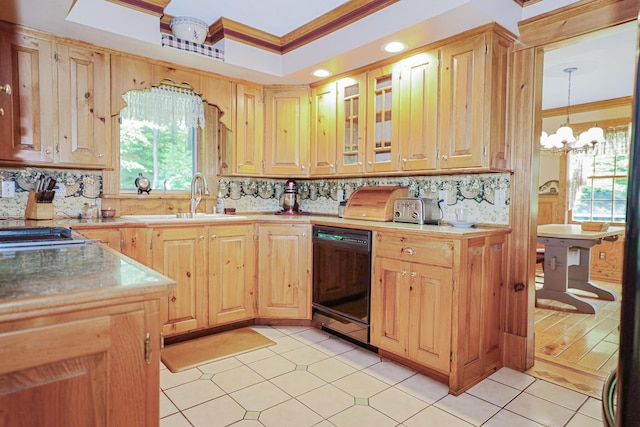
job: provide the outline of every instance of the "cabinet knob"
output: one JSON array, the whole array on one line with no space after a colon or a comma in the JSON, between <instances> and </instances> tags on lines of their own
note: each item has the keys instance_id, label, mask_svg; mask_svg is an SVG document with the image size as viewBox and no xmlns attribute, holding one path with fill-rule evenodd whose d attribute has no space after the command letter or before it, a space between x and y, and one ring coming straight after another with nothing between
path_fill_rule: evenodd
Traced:
<instances>
[{"instance_id":1,"label":"cabinet knob","mask_svg":"<svg viewBox=\"0 0 640 427\"><path fill-rule=\"evenodd\" d=\"M402 158L404 159L401 159L403 163L407 163L407 159L406 158Z\"/></svg>"},{"instance_id":2,"label":"cabinet knob","mask_svg":"<svg viewBox=\"0 0 640 427\"><path fill-rule=\"evenodd\" d=\"M448 156L446 155L442 155L442 160L446 160L444 161L448 160Z\"/></svg>"},{"instance_id":3,"label":"cabinet knob","mask_svg":"<svg viewBox=\"0 0 640 427\"><path fill-rule=\"evenodd\" d=\"M217 235L213 234L212 236L211 234L211 240L213 240L217 239Z\"/></svg>"},{"instance_id":4,"label":"cabinet knob","mask_svg":"<svg viewBox=\"0 0 640 427\"><path fill-rule=\"evenodd\" d=\"M11 95L12 94L12 90L10 85L8 84L3 85L5 86L0 86L0 91L4 91L7 95Z\"/></svg>"},{"instance_id":5,"label":"cabinet knob","mask_svg":"<svg viewBox=\"0 0 640 427\"><path fill-rule=\"evenodd\" d=\"M331 169L335 168L335 165L333 164L331 164L329 165Z\"/></svg>"},{"instance_id":6,"label":"cabinet knob","mask_svg":"<svg viewBox=\"0 0 640 427\"><path fill-rule=\"evenodd\" d=\"M4 116L5 114L4 109L2 108L0 108L0 116Z\"/></svg>"},{"instance_id":7,"label":"cabinet knob","mask_svg":"<svg viewBox=\"0 0 640 427\"><path fill-rule=\"evenodd\" d=\"M409 247L406 247L401 249L401 253L409 255L415 255L415 250L413 248Z\"/></svg>"},{"instance_id":8,"label":"cabinet knob","mask_svg":"<svg viewBox=\"0 0 640 427\"><path fill-rule=\"evenodd\" d=\"M205 238L205 236L204 235L200 235L199 238L200 240L204 240Z\"/></svg>"},{"instance_id":9,"label":"cabinet knob","mask_svg":"<svg viewBox=\"0 0 640 427\"><path fill-rule=\"evenodd\" d=\"M305 166L303 165L302 164L300 168L303 172L305 170Z\"/></svg>"},{"instance_id":10,"label":"cabinet knob","mask_svg":"<svg viewBox=\"0 0 640 427\"><path fill-rule=\"evenodd\" d=\"M407 273L407 271L401 271L401 276L405 276Z\"/></svg>"},{"instance_id":11,"label":"cabinet knob","mask_svg":"<svg viewBox=\"0 0 640 427\"><path fill-rule=\"evenodd\" d=\"M243 167L243 163L239 163L238 166L238 168L242 168Z\"/></svg>"},{"instance_id":12,"label":"cabinet knob","mask_svg":"<svg viewBox=\"0 0 640 427\"><path fill-rule=\"evenodd\" d=\"M51 154L51 150L45 150L46 155L47 154Z\"/></svg>"},{"instance_id":13,"label":"cabinet knob","mask_svg":"<svg viewBox=\"0 0 640 427\"><path fill-rule=\"evenodd\" d=\"M98 156L100 158L101 158L105 155L103 153L99 153Z\"/></svg>"},{"instance_id":14,"label":"cabinet knob","mask_svg":"<svg viewBox=\"0 0 640 427\"><path fill-rule=\"evenodd\" d=\"M411 275L411 277L417 277L417 272L412 272Z\"/></svg>"},{"instance_id":15,"label":"cabinet knob","mask_svg":"<svg viewBox=\"0 0 640 427\"><path fill-rule=\"evenodd\" d=\"M367 165L371 165L374 163L371 161L366 162L369 164Z\"/></svg>"}]
</instances>

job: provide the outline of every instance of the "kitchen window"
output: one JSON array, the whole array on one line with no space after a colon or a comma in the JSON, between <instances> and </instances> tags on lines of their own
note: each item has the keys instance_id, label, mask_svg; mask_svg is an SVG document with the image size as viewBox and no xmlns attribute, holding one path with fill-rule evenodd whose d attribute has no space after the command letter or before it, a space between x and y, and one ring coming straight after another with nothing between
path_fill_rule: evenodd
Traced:
<instances>
[{"instance_id":1,"label":"kitchen window","mask_svg":"<svg viewBox=\"0 0 640 427\"><path fill-rule=\"evenodd\" d=\"M629 144L630 130L628 125L605 129L605 142L596 144L593 148L586 152L573 152L569 155L570 169L570 199L573 203L571 211L571 220L575 222L590 221L595 221L615 223L624 223L626 219L627 182L629 167Z\"/></svg>"},{"instance_id":2,"label":"kitchen window","mask_svg":"<svg viewBox=\"0 0 640 427\"><path fill-rule=\"evenodd\" d=\"M127 106L120 112L120 189L125 192L135 190L135 180L141 173L150 180L152 189L168 191L189 191L192 177L197 170L198 136L197 127L204 127L204 107L200 96L184 85L164 83L145 90L127 92L124 96Z\"/></svg>"}]
</instances>

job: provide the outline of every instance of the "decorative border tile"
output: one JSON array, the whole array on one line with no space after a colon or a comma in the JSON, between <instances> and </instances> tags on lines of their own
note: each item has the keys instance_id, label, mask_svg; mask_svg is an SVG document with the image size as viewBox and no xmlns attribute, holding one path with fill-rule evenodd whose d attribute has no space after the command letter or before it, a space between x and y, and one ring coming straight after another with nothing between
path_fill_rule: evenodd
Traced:
<instances>
[{"instance_id":1,"label":"decorative border tile","mask_svg":"<svg viewBox=\"0 0 640 427\"><path fill-rule=\"evenodd\" d=\"M505 225L509 224L511 176L508 172L495 174L483 174L444 176L388 177L305 180L297 180L298 190L301 200L301 210L318 213L337 214L340 193L347 200L356 189L363 186L398 185L408 186L410 196L437 199L440 191L444 190L448 192L448 204L442 207L444 219L455 219L454 210L457 206L467 209L474 221L483 223ZM219 179L219 188L225 199L225 206L234 207L240 211L256 211L263 212L276 211L280 208L279 196L283 193L286 180L254 178L225 178ZM495 193L496 189L505 190L505 205L495 206Z\"/></svg>"},{"instance_id":2,"label":"decorative border tile","mask_svg":"<svg viewBox=\"0 0 640 427\"><path fill-rule=\"evenodd\" d=\"M0 169L0 181L14 181L16 185L16 198L0 198L0 217L23 217L29 190L33 188L33 184L40 175L53 177L58 183L56 187L56 195L54 199L54 217L77 217L80 213L83 205L91 199L96 201L99 206L100 201L99 197L102 192L102 171L75 170L63 170L27 167L29 168L10 168Z\"/></svg>"}]
</instances>

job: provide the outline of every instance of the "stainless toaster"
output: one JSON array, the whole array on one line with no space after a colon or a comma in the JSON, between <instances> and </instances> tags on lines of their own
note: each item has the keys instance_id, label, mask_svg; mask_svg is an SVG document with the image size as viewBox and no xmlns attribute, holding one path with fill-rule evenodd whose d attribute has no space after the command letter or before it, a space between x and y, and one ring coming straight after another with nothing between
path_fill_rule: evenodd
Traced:
<instances>
[{"instance_id":1,"label":"stainless toaster","mask_svg":"<svg viewBox=\"0 0 640 427\"><path fill-rule=\"evenodd\" d=\"M442 212L437 199L415 198L407 197L409 198L399 198L394 201L394 211L393 222L399 222L421 224L434 224L439 225L442 217Z\"/></svg>"}]
</instances>

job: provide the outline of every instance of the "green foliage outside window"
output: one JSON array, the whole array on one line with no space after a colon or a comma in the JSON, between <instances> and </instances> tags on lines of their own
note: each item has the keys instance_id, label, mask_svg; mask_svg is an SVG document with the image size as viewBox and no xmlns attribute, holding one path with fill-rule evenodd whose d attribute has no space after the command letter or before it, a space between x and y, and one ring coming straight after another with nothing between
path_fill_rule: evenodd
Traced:
<instances>
[{"instance_id":1,"label":"green foliage outside window","mask_svg":"<svg viewBox=\"0 0 640 427\"><path fill-rule=\"evenodd\" d=\"M626 221L627 178L629 166L629 156L625 154L595 155L585 155L583 159L583 173L585 184L579 188L571 218L575 221L596 221L622 223Z\"/></svg>"},{"instance_id":2,"label":"green foliage outside window","mask_svg":"<svg viewBox=\"0 0 640 427\"><path fill-rule=\"evenodd\" d=\"M189 191L192 177L194 173L196 140L194 128L184 125L178 125L160 126L147 121L121 118L120 129L120 184L121 190L135 190L135 180L140 172L150 180L152 189Z\"/></svg>"}]
</instances>

